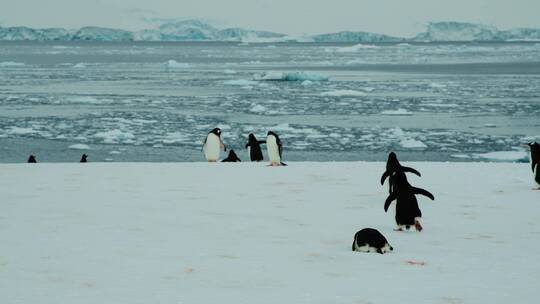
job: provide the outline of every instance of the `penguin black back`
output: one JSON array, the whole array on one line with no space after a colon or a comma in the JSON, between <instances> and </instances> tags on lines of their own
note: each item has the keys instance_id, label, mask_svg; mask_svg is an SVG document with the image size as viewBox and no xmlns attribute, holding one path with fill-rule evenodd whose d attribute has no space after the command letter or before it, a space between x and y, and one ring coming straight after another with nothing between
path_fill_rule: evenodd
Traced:
<instances>
[{"instance_id":1,"label":"penguin black back","mask_svg":"<svg viewBox=\"0 0 540 304\"><path fill-rule=\"evenodd\" d=\"M403 225L408 229L412 226L416 227L417 231L421 231L422 227L420 224L419 219L422 215L415 195L420 194L428 197L432 200L434 200L434 196L429 192L423 189L414 187L409 184L404 171L398 170L394 175L394 187L392 192L385 201L384 208L386 213L393 200L396 200L396 213L395 218L399 231Z\"/></svg>"},{"instance_id":2,"label":"penguin black back","mask_svg":"<svg viewBox=\"0 0 540 304\"><path fill-rule=\"evenodd\" d=\"M383 185L387 177L389 178L389 193L393 192L394 182L394 178L393 176L397 171L410 172L419 176L422 176L418 171L412 168L403 166L398 162L397 156L394 152L390 152L388 158L386 165L386 170L381 177L381 185Z\"/></svg>"},{"instance_id":3,"label":"penguin black back","mask_svg":"<svg viewBox=\"0 0 540 304\"><path fill-rule=\"evenodd\" d=\"M37 163L36 157L34 155L30 155L27 161L29 163Z\"/></svg>"},{"instance_id":4,"label":"penguin black back","mask_svg":"<svg viewBox=\"0 0 540 304\"><path fill-rule=\"evenodd\" d=\"M533 177L534 181L536 182L539 187L538 189L540 189L540 145L536 142L532 142L527 145L529 146L531 155L530 156L531 168L534 176Z\"/></svg>"},{"instance_id":5,"label":"penguin black back","mask_svg":"<svg viewBox=\"0 0 540 304\"><path fill-rule=\"evenodd\" d=\"M536 166L540 164L540 144L536 142L532 142L527 144L529 146L530 150L530 152L531 168L534 173Z\"/></svg>"},{"instance_id":6,"label":"penguin black back","mask_svg":"<svg viewBox=\"0 0 540 304\"><path fill-rule=\"evenodd\" d=\"M369 252L376 252L382 254L393 251L393 249L390 245L387 240L378 230L371 228L364 228L356 233L354 237L352 247L352 251Z\"/></svg>"},{"instance_id":7,"label":"penguin black back","mask_svg":"<svg viewBox=\"0 0 540 304\"><path fill-rule=\"evenodd\" d=\"M234 151L235 150L230 150L229 153L228 157L221 161L224 162L241 162L241 161L237 155Z\"/></svg>"},{"instance_id":8,"label":"penguin black back","mask_svg":"<svg viewBox=\"0 0 540 304\"><path fill-rule=\"evenodd\" d=\"M86 163L87 161L87 157L89 157L85 154L84 153L81 157L80 162L82 163Z\"/></svg>"},{"instance_id":9,"label":"penguin black back","mask_svg":"<svg viewBox=\"0 0 540 304\"><path fill-rule=\"evenodd\" d=\"M260 145L266 143L266 141L258 141L252 132L248 137L248 142L245 147L247 149L249 146L250 160L253 161L260 161L264 160L262 151Z\"/></svg>"}]
</instances>

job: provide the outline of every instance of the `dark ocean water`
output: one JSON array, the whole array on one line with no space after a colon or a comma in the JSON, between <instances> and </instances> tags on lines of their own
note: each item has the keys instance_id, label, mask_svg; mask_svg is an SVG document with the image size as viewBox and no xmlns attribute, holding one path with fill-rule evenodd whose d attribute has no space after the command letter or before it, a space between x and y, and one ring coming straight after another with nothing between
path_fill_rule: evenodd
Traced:
<instances>
[{"instance_id":1,"label":"dark ocean water","mask_svg":"<svg viewBox=\"0 0 540 304\"><path fill-rule=\"evenodd\" d=\"M201 143L207 132L217 126L222 128L224 142L246 159L243 147L250 132L262 138L269 129L278 132L285 144L285 160L383 160L391 149L409 160L458 161L494 159L488 152L501 151L507 161L526 161L526 155L520 143L540 138L540 43L376 44L370 45L298 43L282 44L193 43L0 42L0 162L22 162L31 153L38 155L38 161L76 162L82 153L89 154L92 161L202 161Z\"/></svg>"}]
</instances>

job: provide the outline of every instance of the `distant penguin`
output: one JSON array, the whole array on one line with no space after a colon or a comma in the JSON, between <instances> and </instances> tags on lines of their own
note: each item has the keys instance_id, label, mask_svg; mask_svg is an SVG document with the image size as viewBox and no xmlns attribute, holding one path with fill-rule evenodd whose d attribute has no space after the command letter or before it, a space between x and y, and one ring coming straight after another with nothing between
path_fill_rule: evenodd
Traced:
<instances>
[{"instance_id":1,"label":"distant penguin","mask_svg":"<svg viewBox=\"0 0 540 304\"><path fill-rule=\"evenodd\" d=\"M237 155L234 151L235 150L230 150L229 153L228 157L221 161L224 162L241 162Z\"/></svg>"},{"instance_id":2,"label":"distant penguin","mask_svg":"<svg viewBox=\"0 0 540 304\"><path fill-rule=\"evenodd\" d=\"M428 197L432 200L434 200L434 196L429 192L423 189L411 186L407 180L405 172L399 170L395 173L394 188L392 192L385 201L384 208L386 213L393 200L396 200L396 213L395 218L398 228L395 230L402 231L404 226L407 230L414 225L417 231L421 231L423 229L420 223L420 219L422 215L415 195L420 194Z\"/></svg>"},{"instance_id":3,"label":"distant penguin","mask_svg":"<svg viewBox=\"0 0 540 304\"><path fill-rule=\"evenodd\" d=\"M366 228L359 231L355 234L352 246L352 251L365 252L376 252L382 254L393 251L393 247L389 244L387 240L378 230L370 228Z\"/></svg>"},{"instance_id":4,"label":"distant penguin","mask_svg":"<svg viewBox=\"0 0 540 304\"><path fill-rule=\"evenodd\" d=\"M404 172L410 172L415 174L419 176L421 176L421 174L416 170L412 168L403 166L398 162L397 155L393 152L392 152L388 155L388 159L386 165L386 170L381 177L381 185L383 185L387 177L389 177L389 193L392 193L393 189L394 182L394 178L393 176L396 171L400 170Z\"/></svg>"},{"instance_id":5,"label":"distant penguin","mask_svg":"<svg viewBox=\"0 0 540 304\"><path fill-rule=\"evenodd\" d=\"M30 155L27 161L29 163L37 163L36 157L34 155Z\"/></svg>"},{"instance_id":6,"label":"distant penguin","mask_svg":"<svg viewBox=\"0 0 540 304\"><path fill-rule=\"evenodd\" d=\"M86 163L87 161L87 157L89 157L85 154L83 154L80 160L81 163Z\"/></svg>"},{"instance_id":7,"label":"distant penguin","mask_svg":"<svg viewBox=\"0 0 540 304\"><path fill-rule=\"evenodd\" d=\"M221 128L215 128L209 132L204 142L203 147L203 151L208 162L216 162L219 158L220 154L220 150L223 149L226 151L226 147L221 139Z\"/></svg>"},{"instance_id":8,"label":"distant penguin","mask_svg":"<svg viewBox=\"0 0 540 304\"><path fill-rule=\"evenodd\" d=\"M286 166L286 164L281 161L282 155L283 147L282 143L277 134L271 131L269 131L267 135L267 139L266 142L268 154L270 161L270 166L279 166L281 165Z\"/></svg>"},{"instance_id":9,"label":"distant penguin","mask_svg":"<svg viewBox=\"0 0 540 304\"><path fill-rule=\"evenodd\" d=\"M255 136L251 133L248 138L248 142L245 147L245 148L249 150L250 160L253 161L262 161L263 159L263 154L261 150L260 144L264 144L267 142L265 141L258 141Z\"/></svg>"},{"instance_id":10,"label":"distant penguin","mask_svg":"<svg viewBox=\"0 0 540 304\"><path fill-rule=\"evenodd\" d=\"M538 186L538 190L540 190L540 144L536 142L532 142L527 144L530 149L530 159L531 167L533 174L533 178L536 183Z\"/></svg>"}]
</instances>

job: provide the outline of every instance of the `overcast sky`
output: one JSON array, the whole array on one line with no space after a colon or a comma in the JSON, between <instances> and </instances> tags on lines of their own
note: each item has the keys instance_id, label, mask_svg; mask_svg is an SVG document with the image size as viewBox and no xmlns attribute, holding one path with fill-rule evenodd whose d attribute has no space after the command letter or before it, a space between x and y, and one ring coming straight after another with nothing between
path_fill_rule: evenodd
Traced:
<instances>
[{"instance_id":1,"label":"overcast sky","mask_svg":"<svg viewBox=\"0 0 540 304\"><path fill-rule=\"evenodd\" d=\"M213 22L222 26L237 26L292 34L333 32L344 30L358 30L405 36L411 36L423 30L427 21L463 21L495 25L503 29L514 27L540 27L540 0L0 0L0 25L5 26L24 25L32 27L57 27L76 28L81 26L90 25L121 28L133 30L150 27L141 17L170 18L197 18Z\"/></svg>"}]
</instances>

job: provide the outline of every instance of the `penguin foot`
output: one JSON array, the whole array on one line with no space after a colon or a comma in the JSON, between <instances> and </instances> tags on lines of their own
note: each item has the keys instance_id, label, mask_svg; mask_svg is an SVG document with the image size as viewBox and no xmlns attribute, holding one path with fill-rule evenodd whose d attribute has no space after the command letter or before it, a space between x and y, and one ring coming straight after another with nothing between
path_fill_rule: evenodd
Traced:
<instances>
[{"instance_id":1,"label":"penguin foot","mask_svg":"<svg viewBox=\"0 0 540 304\"><path fill-rule=\"evenodd\" d=\"M398 231L402 232L404 230L400 227L395 228L392 230L397 231Z\"/></svg>"},{"instance_id":2,"label":"penguin foot","mask_svg":"<svg viewBox=\"0 0 540 304\"><path fill-rule=\"evenodd\" d=\"M414 224L416 231L420 232L424 229L423 228L420 223L419 221L415 221L415 226Z\"/></svg>"},{"instance_id":3,"label":"penguin foot","mask_svg":"<svg viewBox=\"0 0 540 304\"><path fill-rule=\"evenodd\" d=\"M532 188L532 190L539 191L540 190L540 186L539 188Z\"/></svg>"}]
</instances>

